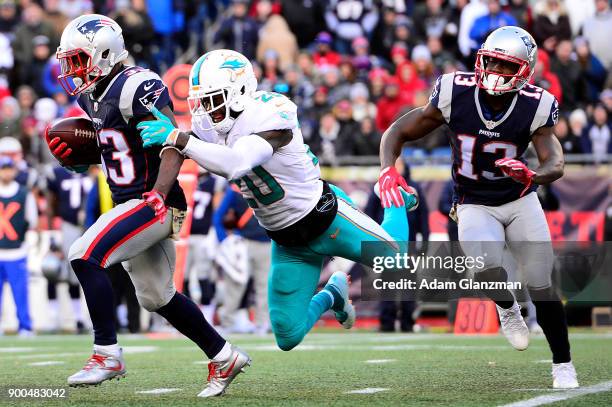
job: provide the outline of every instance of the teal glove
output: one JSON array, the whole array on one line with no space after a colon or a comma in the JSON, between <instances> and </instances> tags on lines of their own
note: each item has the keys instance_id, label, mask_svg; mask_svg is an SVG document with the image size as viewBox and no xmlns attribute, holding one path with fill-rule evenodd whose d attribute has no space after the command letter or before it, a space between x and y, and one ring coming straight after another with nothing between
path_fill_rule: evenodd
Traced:
<instances>
[{"instance_id":1,"label":"teal glove","mask_svg":"<svg viewBox=\"0 0 612 407\"><path fill-rule=\"evenodd\" d=\"M70 171L77 173L83 173L87 172L90 166L91 165L76 165L72 166L67 166L63 167Z\"/></svg>"},{"instance_id":2,"label":"teal glove","mask_svg":"<svg viewBox=\"0 0 612 407\"><path fill-rule=\"evenodd\" d=\"M142 121L136 126L139 131L140 129L140 135L143 141L143 147L169 145L173 146L180 131L173 124L170 119L153 106L151 109L151 113L155 116L157 120L149 121Z\"/></svg>"}]
</instances>

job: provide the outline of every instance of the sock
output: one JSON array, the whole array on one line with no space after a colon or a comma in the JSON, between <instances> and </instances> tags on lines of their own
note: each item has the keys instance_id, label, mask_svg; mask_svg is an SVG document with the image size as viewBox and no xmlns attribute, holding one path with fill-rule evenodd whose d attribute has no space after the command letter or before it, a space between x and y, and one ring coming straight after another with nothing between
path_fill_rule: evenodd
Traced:
<instances>
[{"instance_id":1,"label":"sock","mask_svg":"<svg viewBox=\"0 0 612 407\"><path fill-rule=\"evenodd\" d=\"M494 301L498 306L504 309L511 309L515 302L513 294L508 289L499 289L497 290L481 290L482 294ZM474 277L474 281L483 282L507 281L507 272L501 267L497 267L475 273Z\"/></svg>"},{"instance_id":2,"label":"sock","mask_svg":"<svg viewBox=\"0 0 612 407\"><path fill-rule=\"evenodd\" d=\"M156 312L163 317L180 332L199 346L205 353L210 360L218 354L226 342L211 325L207 322L202 313L195 303L183 295L177 292L173 297L168 304L158 309Z\"/></svg>"},{"instance_id":3,"label":"sock","mask_svg":"<svg viewBox=\"0 0 612 407\"><path fill-rule=\"evenodd\" d=\"M83 289L94 330L94 344L99 345L111 345L117 343L115 324L113 301L113 291L111 283L107 273L103 268L95 264L79 259L70 262Z\"/></svg>"},{"instance_id":4,"label":"sock","mask_svg":"<svg viewBox=\"0 0 612 407\"><path fill-rule=\"evenodd\" d=\"M571 362L570 346L568 336L568 331L564 307L562 303L554 293L548 289L542 290L529 290L531 296L536 309L537 321L544 333L549 344L553 357L553 364Z\"/></svg>"},{"instance_id":5,"label":"sock","mask_svg":"<svg viewBox=\"0 0 612 407\"><path fill-rule=\"evenodd\" d=\"M96 351L100 351L106 354L109 354L115 357L120 357L121 355L121 349L117 343L109 345L100 345L94 344L94 350Z\"/></svg>"},{"instance_id":6,"label":"sock","mask_svg":"<svg viewBox=\"0 0 612 407\"><path fill-rule=\"evenodd\" d=\"M214 356L212 360L216 362L218 362L228 360L231 354L231 347L230 343L226 341L225 343L219 352Z\"/></svg>"},{"instance_id":7,"label":"sock","mask_svg":"<svg viewBox=\"0 0 612 407\"><path fill-rule=\"evenodd\" d=\"M332 307L334 300L333 294L329 291L325 290L322 290L313 297L310 302L308 310L308 316L307 320L304 334L308 332L320 318L323 313L324 313Z\"/></svg>"}]
</instances>

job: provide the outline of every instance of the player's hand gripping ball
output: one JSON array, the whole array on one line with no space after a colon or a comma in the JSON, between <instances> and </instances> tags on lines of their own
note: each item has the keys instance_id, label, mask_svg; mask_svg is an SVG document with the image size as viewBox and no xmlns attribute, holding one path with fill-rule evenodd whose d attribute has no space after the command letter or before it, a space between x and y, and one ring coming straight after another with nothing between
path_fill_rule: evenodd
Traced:
<instances>
[{"instance_id":1,"label":"player's hand gripping ball","mask_svg":"<svg viewBox=\"0 0 612 407\"><path fill-rule=\"evenodd\" d=\"M45 139L53 156L58 160L61 165L71 170L78 172L85 172L90 165L100 163L100 151L97 142L97 135L91 120L83 118L67 118L55 122L47 127L45 131Z\"/></svg>"}]
</instances>

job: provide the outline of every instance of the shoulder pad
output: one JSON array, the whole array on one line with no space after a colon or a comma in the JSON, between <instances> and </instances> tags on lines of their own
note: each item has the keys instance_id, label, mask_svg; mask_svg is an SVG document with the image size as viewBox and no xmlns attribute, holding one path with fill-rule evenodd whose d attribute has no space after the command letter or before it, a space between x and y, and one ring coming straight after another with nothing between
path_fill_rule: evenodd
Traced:
<instances>
[{"instance_id":1,"label":"shoulder pad","mask_svg":"<svg viewBox=\"0 0 612 407\"><path fill-rule=\"evenodd\" d=\"M122 88L119 101L119 107L122 115L126 121L133 117L143 116L149 114L150 106L154 106L160 109L166 106L169 102L169 95L166 86L158 75L151 70L136 70L134 73L128 72L124 74L129 76L125 81Z\"/></svg>"}]
</instances>

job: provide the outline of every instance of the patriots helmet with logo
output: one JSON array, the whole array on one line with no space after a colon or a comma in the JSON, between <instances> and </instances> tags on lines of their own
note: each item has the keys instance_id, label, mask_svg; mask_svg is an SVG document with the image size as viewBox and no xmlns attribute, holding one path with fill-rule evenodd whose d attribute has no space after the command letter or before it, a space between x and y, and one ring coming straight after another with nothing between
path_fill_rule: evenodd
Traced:
<instances>
[{"instance_id":1,"label":"patriots helmet with logo","mask_svg":"<svg viewBox=\"0 0 612 407\"><path fill-rule=\"evenodd\" d=\"M515 92L523 88L533 75L537 57L537 46L532 36L522 28L514 26L506 26L494 30L486 39L484 43L477 53L475 68L477 85L491 95L498 95L510 92ZM515 65L517 70L511 74L504 74L488 70L488 64L492 59L500 59Z\"/></svg>"},{"instance_id":2,"label":"patriots helmet with logo","mask_svg":"<svg viewBox=\"0 0 612 407\"><path fill-rule=\"evenodd\" d=\"M257 86L257 80L251 63L245 56L238 52L226 49L221 49L207 52L197 60L191 70L189 80L189 92L188 101L192 115L207 115L213 129L219 133L224 134L228 133L233 126L234 118L230 111L237 113L244 110L246 98L250 98L255 93Z\"/></svg>"},{"instance_id":3,"label":"patriots helmet with logo","mask_svg":"<svg viewBox=\"0 0 612 407\"><path fill-rule=\"evenodd\" d=\"M60 83L67 93L73 96L83 92L87 93L92 92L99 80L109 74L115 65L125 60L129 56L125 46L121 28L115 21L108 17L96 14L88 14L75 18L64 28L56 54L56 58L60 61L61 73L58 77Z\"/></svg>"}]
</instances>

